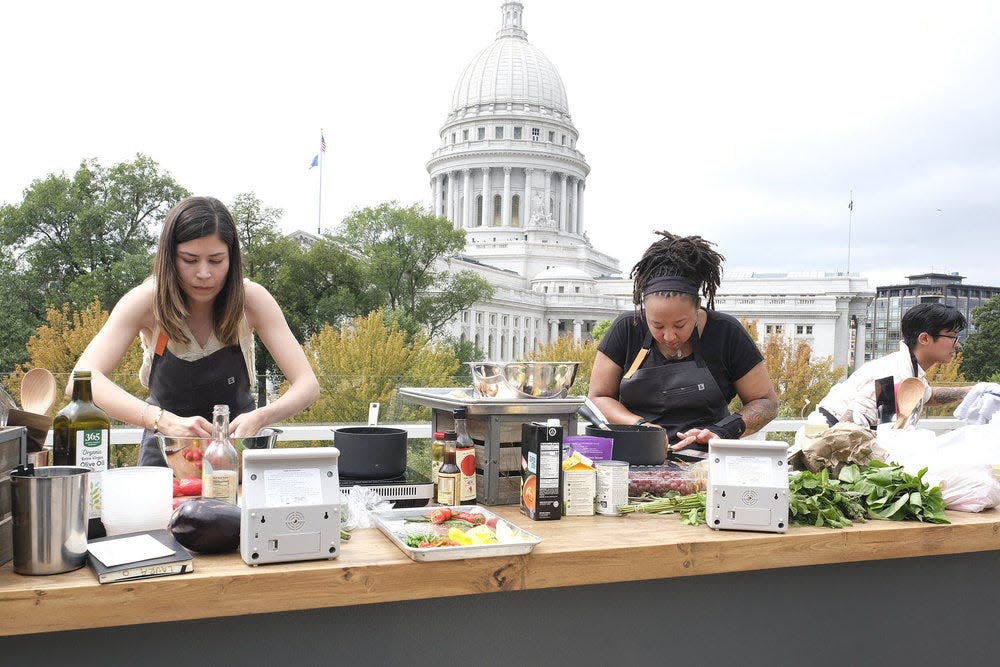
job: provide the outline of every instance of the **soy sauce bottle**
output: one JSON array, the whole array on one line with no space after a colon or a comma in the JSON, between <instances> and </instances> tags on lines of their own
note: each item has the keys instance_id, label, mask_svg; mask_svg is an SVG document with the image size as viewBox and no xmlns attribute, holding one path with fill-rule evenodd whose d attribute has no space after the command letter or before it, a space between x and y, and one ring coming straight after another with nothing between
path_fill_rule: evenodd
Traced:
<instances>
[{"instance_id":1,"label":"soy sauce bottle","mask_svg":"<svg viewBox=\"0 0 1000 667\"><path fill-rule=\"evenodd\" d=\"M451 506L459 504L461 492L461 472L456 463L456 445L457 435L455 431L445 431L443 435L444 445L443 462L438 472L437 502L442 505Z\"/></svg>"},{"instance_id":2,"label":"soy sauce bottle","mask_svg":"<svg viewBox=\"0 0 1000 667\"><path fill-rule=\"evenodd\" d=\"M108 469L110 437L110 420L108 415L93 402L91 379L91 372L87 370L74 370L72 377L72 400L53 418L53 464L57 466L80 466L92 470L88 475L88 539L104 537L105 531L100 519L101 511L101 473Z\"/></svg>"}]
</instances>

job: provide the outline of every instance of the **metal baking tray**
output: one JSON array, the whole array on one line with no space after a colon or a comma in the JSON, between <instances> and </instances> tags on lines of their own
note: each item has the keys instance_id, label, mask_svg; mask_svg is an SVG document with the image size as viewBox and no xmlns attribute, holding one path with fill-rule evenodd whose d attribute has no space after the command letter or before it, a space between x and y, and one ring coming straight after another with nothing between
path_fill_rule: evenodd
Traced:
<instances>
[{"instance_id":1,"label":"metal baking tray","mask_svg":"<svg viewBox=\"0 0 1000 667\"><path fill-rule=\"evenodd\" d=\"M374 514L376 526L401 550L412 560L419 562L437 561L527 554L540 542L541 538L480 506L451 506L452 511L460 511L481 513L488 519L495 517L507 522L512 528L519 530L530 539L526 541L502 544L470 545L447 547L414 548L407 545L403 538L405 521L407 517L423 516L440 507L407 508L386 510ZM415 523L409 525L418 526L422 524Z\"/></svg>"},{"instance_id":2,"label":"metal baking tray","mask_svg":"<svg viewBox=\"0 0 1000 667\"><path fill-rule=\"evenodd\" d=\"M426 388L402 387L399 391L399 396L412 403L450 411L460 407L466 407L469 415L536 415L574 414L585 401L585 396L569 396L559 399L532 398L528 399L508 398L488 398L475 396L472 387ZM455 395L460 392L465 395Z\"/></svg>"}]
</instances>

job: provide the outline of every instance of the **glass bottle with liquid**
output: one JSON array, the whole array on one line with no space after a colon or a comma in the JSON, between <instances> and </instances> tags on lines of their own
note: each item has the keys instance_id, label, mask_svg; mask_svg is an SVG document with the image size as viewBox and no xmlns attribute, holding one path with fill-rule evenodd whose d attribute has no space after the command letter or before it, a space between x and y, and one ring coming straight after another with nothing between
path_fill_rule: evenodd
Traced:
<instances>
[{"instance_id":1,"label":"glass bottle with liquid","mask_svg":"<svg viewBox=\"0 0 1000 667\"><path fill-rule=\"evenodd\" d=\"M462 407L456 409L453 413L457 437L456 448L456 463L461 473L461 485L460 496L456 504L467 505L475 505L477 501L476 476L476 464L474 443L468 432L467 421L467 409Z\"/></svg>"},{"instance_id":2,"label":"glass bottle with liquid","mask_svg":"<svg viewBox=\"0 0 1000 667\"><path fill-rule=\"evenodd\" d=\"M212 439L202 458L202 497L219 499L237 505L238 469L238 455L229 438L229 405L215 405L213 411Z\"/></svg>"},{"instance_id":3,"label":"glass bottle with liquid","mask_svg":"<svg viewBox=\"0 0 1000 667\"><path fill-rule=\"evenodd\" d=\"M434 496L436 499L438 484L438 471L443 463L444 451L444 435L443 431L436 431L433 435L433 439L431 445L431 475L434 491Z\"/></svg>"},{"instance_id":4,"label":"glass bottle with liquid","mask_svg":"<svg viewBox=\"0 0 1000 667\"><path fill-rule=\"evenodd\" d=\"M74 370L72 377L73 387L71 401L57 413L53 420L53 464L57 466L80 466L92 470L88 475L88 539L105 536L105 531L100 520L101 502L101 473L108 469L110 437L110 418L103 410L93 403L91 372L86 370Z\"/></svg>"},{"instance_id":5,"label":"glass bottle with liquid","mask_svg":"<svg viewBox=\"0 0 1000 667\"><path fill-rule=\"evenodd\" d=\"M455 431L444 431L443 436L444 449L442 464L438 471L438 485L436 499L439 504L449 506L458 505L461 493L461 472L456 463L456 445L457 435Z\"/></svg>"}]
</instances>

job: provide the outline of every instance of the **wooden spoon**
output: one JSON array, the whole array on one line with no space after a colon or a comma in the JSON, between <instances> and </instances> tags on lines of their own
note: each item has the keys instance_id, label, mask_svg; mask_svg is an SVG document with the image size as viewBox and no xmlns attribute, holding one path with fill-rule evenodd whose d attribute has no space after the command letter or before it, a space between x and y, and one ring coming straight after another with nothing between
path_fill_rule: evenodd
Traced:
<instances>
[{"instance_id":1,"label":"wooden spoon","mask_svg":"<svg viewBox=\"0 0 1000 667\"><path fill-rule=\"evenodd\" d=\"M897 429L901 429L909 419L912 414L920 405L924 395L924 384L919 378L911 377L903 380L900 384L897 394L897 412L898 416L894 426Z\"/></svg>"},{"instance_id":2,"label":"wooden spoon","mask_svg":"<svg viewBox=\"0 0 1000 667\"><path fill-rule=\"evenodd\" d=\"M37 414L47 414L54 402L56 393L56 381L51 372L43 368L33 368L23 376L21 384L21 402L23 410L29 412Z\"/></svg>"}]
</instances>

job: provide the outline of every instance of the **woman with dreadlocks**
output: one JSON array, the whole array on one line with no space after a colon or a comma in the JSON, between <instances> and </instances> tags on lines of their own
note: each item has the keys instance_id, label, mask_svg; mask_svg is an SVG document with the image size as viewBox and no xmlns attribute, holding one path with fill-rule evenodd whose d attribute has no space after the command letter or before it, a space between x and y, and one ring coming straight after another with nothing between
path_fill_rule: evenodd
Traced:
<instances>
[{"instance_id":1,"label":"woman with dreadlocks","mask_svg":"<svg viewBox=\"0 0 1000 667\"><path fill-rule=\"evenodd\" d=\"M711 248L715 245L698 236L681 237L664 231L661 238L648 248L629 276L634 280L633 300L637 311L619 316L601 341L592 372L589 396L612 424L629 424L664 429L667 454L686 449L675 458L704 458L709 439L717 437L734 439L757 431L776 416L777 399L761 353L749 335L734 317L714 310L714 297L721 280L723 256ZM730 414L727 404L738 394L743 405L738 413ZM703 305L699 293L707 299Z\"/></svg>"}]
</instances>

